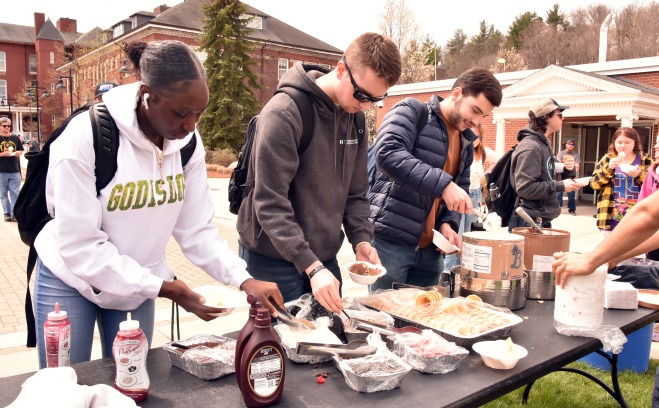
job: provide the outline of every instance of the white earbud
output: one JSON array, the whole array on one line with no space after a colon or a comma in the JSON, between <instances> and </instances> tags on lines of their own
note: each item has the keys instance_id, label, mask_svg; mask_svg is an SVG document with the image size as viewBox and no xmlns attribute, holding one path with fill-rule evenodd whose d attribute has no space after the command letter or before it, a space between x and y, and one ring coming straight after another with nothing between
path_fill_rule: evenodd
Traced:
<instances>
[{"instance_id":1,"label":"white earbud","mask_svg":"<svg viewBox=\"0 0 659 408\"><path fill-rule=\"evenodd\" d=\"M143 103L145 107L145 109L149 110L148 99L150 95L147 93L146 92L143 96Z\"/></svg>"}]
</instances>

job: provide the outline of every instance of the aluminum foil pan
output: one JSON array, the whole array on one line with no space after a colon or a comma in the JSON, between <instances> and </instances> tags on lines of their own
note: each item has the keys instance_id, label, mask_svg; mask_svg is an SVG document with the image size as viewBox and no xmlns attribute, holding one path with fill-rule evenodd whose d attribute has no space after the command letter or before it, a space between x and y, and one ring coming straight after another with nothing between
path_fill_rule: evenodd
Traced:
<instances>
[{"instance_id":1,"label":"aluminum foil pan","mask_svg":"<svg viewBox=\"0 0 659 408\"><path fill-rule=\"evenodd\" d=\"M192 337L186 340L181 340L164 344L163 348L168 353L173 366L180 368L191 374L199 378L207 380L216 379L228 374L235 372L235 356L236 340L227 337L201 334ZM191 348L187 350L183 350L173 345L177 343Z\"/></svg>"},{"instance_id":2,"label":"aluminum foil pan","mask_svg":"<svg viewBox=\"0 0 659 408\"><path fill-rule=\"evenodd\" d=\"M547 300L555 300L556 282L554 273L550 271L546 272L532 271L528 270L524 272L527 274L526 287L526 296L528 299Z\"/></svg>"},{"instance_id":3,"label":"aluminum foil pan","mask_svg":"<svg viewBox=\"0 0 659 408\"><path fill-rule=\"evenodd\" d=\"M517 310L525 307L527 272L524 276L519 278L498 280L461 276L460 283L460 296L477 295L486 303L499 307L506 307L511 310Z\"/></svg>"}]
</instances>

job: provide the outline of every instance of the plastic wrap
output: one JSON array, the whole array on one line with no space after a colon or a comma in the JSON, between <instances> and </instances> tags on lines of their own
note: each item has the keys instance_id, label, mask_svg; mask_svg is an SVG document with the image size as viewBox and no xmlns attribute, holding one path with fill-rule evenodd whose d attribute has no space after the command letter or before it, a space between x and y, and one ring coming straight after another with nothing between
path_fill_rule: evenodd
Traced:
<instances>
[{"instance_id":1,"label":"plastic wrap","mask_svg":"<svg viewBox=\"0 0 659 408\"><path fill-rule=\"evenodd\" d=\"M602 349L606 352L611 352L614 354L619 354L622 350L624 345L627 341L627 339L623 332L616 326L602 325L594 327L578 327L564 324L554 320L554 326L558 333L569 336L593 337L601 341L603 345Z\"/></svg>"},{"instance_id":2,"label":"plastic wrap","mask_svg":"<svg viewBox=\"0 0 659 408\"><path fill-rule=\"evenodd\" d=\"M199 378L207 380L216 379L231 373L235 373L235 358L236 340L225 337L212 335L198 335L185 340L166 343L163 347L168 353L172 364ZM176 343L192 348L187 350L181 349L171 344Z\"/></svg>"},{"instance_id":3,"label":"plastic wrap","mask_svg":"<svg viewBox=\"0 0 659 408\"><path fill-rule=\"evenodd\" d=\"M316 330L292 330L289 326L282 324L278 324L274 326L275 331L279 337L281 345L290 360L296 363L302 363L315 364L330 361L332 356L312 355L303 355L297 353L297 342L307 342L331 344L342 344L339 338L327 328L331 320L327 317L322 317L313 322L317 328Z\"/></svg>"},{"instance_id":4,"label":"plastic wrap","mask_svg":"<svg viewBox=\"0 0 659 408\"><path fill-rule=\"evenodd\" d=\"M411 366L406 363L395 354L388 350L378 333L373 333L369 335L367 340L369 344L374 346L378 349L375 354L364 357L349 359L342 359L339 357L334 357L338 368L344 376L347 384L351 389L360 392L369 393L394 389L400 386L405 375L411 370Z\"/></svg>"},{"instance_id":5,"label":"plastic wrap","mask_svg":"<svg viewBox=\"0 0 659 408\"><path fill-rule=\"evenodd\" d=\"M447 373L455 370L469 353L468 350L444 339L434 332L430 330L423 330L421 335L413 333L398 334L394 336L393 343L393 352L413 368L421 372L430 374Z\"/></svg>"}]
</instances>

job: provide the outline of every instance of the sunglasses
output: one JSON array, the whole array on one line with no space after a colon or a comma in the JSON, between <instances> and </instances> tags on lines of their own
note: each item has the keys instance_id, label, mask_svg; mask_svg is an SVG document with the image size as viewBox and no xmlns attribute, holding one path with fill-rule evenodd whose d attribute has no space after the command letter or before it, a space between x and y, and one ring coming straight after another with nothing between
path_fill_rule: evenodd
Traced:
<instances>
[{"instance_id":1,"label":"sunglasses","mask_svg":"<svg viewBox=\"0 0 659 408\"><path fill-rule=\"evenodd\" d=\"M558 114L557 112L557 116L562 119L563 119L563 115L560 111Z\"/></svg>"},{"instance_id":2,"label":"sunglasses","mask_svg":"<svg viewBox=\"0 0 659 408\"><path fill-rule=\"evenodd\" d=\"M12 126L10 125L0 125L0 127L9 128Z\"/></svg>"},{"instance_id":3,"label":"sunglasses","mask_svg":"<svg viewBox=\"0 0 659 408\"><path fill-rule=\"evenodd\" d=\"M342 58L349 75L350 80L354 88L353 97L357 100L361 102L367 102L365 101L374 102L379 102L387 98L387 94L377 97L373 97L362 92L359 88L354 79L350 69L347 63L345 56L342 57Z\"/></svg>"}]
</instances>

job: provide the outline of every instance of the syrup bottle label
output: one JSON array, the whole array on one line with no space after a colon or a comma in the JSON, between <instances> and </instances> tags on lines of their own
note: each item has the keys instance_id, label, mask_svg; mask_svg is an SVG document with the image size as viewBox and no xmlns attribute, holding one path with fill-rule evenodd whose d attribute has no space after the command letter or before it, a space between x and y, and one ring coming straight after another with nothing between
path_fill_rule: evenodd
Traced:
<instances>
[{"instance_id":1,"label":"syrup bottle label","mask_svg":"<svg viewBox=\"0 0 659 408\"><path fill-rule=\"evenodd\" d=\"M282 376L282 365L283 357L279 350L270 346L265 346L257 350L249 364L249 384L255 394L261 397L267 398L275 393L280 383Z\"/></svg>"},{"instance_id":2,"label":"syrup bottle label","mask_svg":"<svg viewBox=\"0 0 659 408\"><path fill-rule=\"evenodd\" d=\"M45 339L47 359L47 367L66 367L70 366L70 330L71 326L70 323L63 325L56 325L46 328L45 335Z\"/></svg>"},{"instance_id":3,"label":"syrup bottle label","mask_svg":"<svg viewBox=\"0 0 659 408\"><path fill-rule=\"evenodd\" d=\"M145 345L138 339L127 339L118 341L115 351L115 358L117 365L117 371L116 382L117 386L123 389L142 390L148 390L149 386L149 382L148 375L145 369L146 359Z\"/></svg>"}]
</instances>

